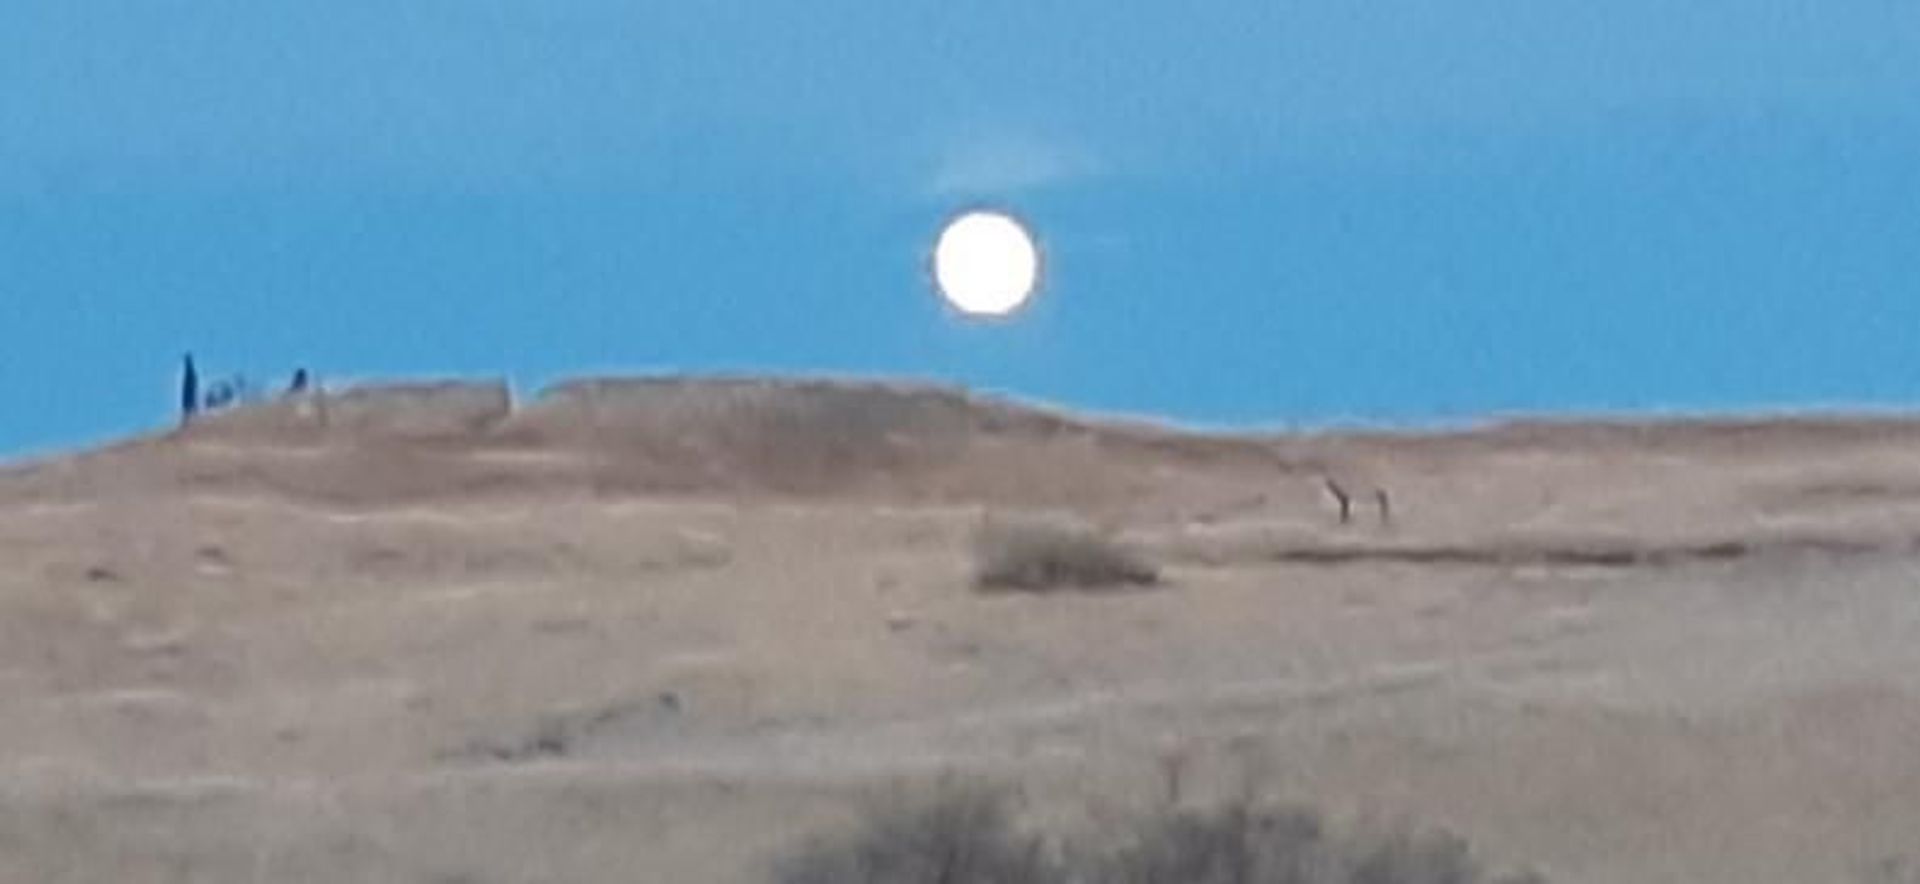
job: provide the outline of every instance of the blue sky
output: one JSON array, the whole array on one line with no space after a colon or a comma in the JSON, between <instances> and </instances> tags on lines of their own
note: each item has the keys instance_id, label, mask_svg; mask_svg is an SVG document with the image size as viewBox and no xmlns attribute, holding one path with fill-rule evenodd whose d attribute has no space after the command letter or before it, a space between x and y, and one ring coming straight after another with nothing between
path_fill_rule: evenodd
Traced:
<instances>
[{"instance_id":1,"label":"blue sky","mask_svg":"<svg viewBox=\"0 0 1920 884\"><path fill-rule=\"evenodd\" d=\"M525 392L559 376L617 370L743 370L911 374L1074 404L1213 423L1414 422L1497 412L1916 404L1920 392L1920 6L1906 0L1508 0L1229 0L1211 3L635 2L0 0L0 452L46 451L167 423L177 355L191 348L209 371L277 380L300 363L328 378L506 374ZM982 201L1018 210L1043 238L1051 272L1043 297L1013 323L958 322L927 290L922 261L943 216Z\"/></svg>"}]
</instances>

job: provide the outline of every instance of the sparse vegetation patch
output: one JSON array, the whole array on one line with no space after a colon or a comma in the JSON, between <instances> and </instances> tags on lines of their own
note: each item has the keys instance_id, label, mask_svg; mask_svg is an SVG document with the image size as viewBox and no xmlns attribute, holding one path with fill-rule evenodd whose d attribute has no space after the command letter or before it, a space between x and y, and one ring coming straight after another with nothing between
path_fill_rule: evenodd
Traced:
<instances>
[{"instance_id":1,"label":"sparse vegetation patch","mask_svg":"<svg viewBox=\"0 0 1920 884\"><path fill-rule=\"evenodd\" d=\"M1082 590L1150 586L1161 582L1159 570L1144 557L1115 538L1091 526L1062 520L988 518L980 527L975 542L976 584L982 590L1040 592L1068 589Z\"/></svg>"},{"instance_id":2,"label":"sparse vegetation patch","mask_svg":"<svg viewBox=\"0 0 1920 884\"><path fill-rule=\"evenodd\" d=\"M1074 843L1018 826L1004 793L972 788L949 789L917 803L898 800L874 804L852 830L809 842L775 867L776 884L1545 884L1538 873L1495 875L1486 870L1463 838L1441 830L1370 833L1338 831L1310 809L1245 800L1199 809L1163 806L1115 830Z\"/></svg>"}]
</instances>

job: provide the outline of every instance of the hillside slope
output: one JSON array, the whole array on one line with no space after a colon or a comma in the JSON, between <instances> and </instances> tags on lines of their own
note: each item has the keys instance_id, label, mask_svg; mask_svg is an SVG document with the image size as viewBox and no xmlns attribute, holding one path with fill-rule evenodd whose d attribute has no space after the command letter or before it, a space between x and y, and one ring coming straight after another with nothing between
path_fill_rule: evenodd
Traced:
<instances>
[{"instance_id":1,"label":"hillside slope","mask_svg":"<svg viewBox=\"0 0 1920 884\"><path fill-rule=\"evenodd\" d=\"M662 379L577 381L518 405L497 383L383 386L218 415L190 428L0 472L0 881L762 882L772 857L846 818L863 795L952 773L1022 786L1030 815L1071 826L1163 796L1171 768L1194 801L1257 787L1343 815L1412 819L1456 828L1501 861L1540 866L1559 884L1848 881L1869 862L1913 847L1920 812L1920 422L1845 418L1504 424L1454 432L1215 436L1037 409L939 388L859 382ZM973 587L973 540L985 513L1062 509L1115 530L1164 570L1155 588L1110 593L981 593ZM1324 484L1331 479L1356 498L1344 524Z\"/></svg>"}]
</instances>

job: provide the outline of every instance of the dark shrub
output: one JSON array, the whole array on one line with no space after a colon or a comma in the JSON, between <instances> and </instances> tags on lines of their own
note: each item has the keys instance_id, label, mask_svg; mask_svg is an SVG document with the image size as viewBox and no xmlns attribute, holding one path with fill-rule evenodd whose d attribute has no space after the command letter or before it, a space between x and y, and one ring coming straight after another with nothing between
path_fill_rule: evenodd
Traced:
<instances>
[{"instance_id":1,"label":"dark shrub","mask_svg":"<svg viewBox=\"0 0 1920 884\"><path fill-rule=\"evenodd\" d=\"M1001 793L970 790L948 793L926 803L875 805L854 832L815 841L780 865L775 879L782 884L1546 884L1537 872L1494 878L1484 871L1464 840L1444 831L1400 831L1368 836L1332 831L1312 810L1243 800L1208 809L1162 808L1074 850L1014 826Z\"/></svg>"},{"instance_id":2,"label":"dark shrub","mask_svg":"<svg viewBox=\"0 0 1920 884\"><path fill-rule=\"evenodd\" d=\"M1012 825L1004 793L981 789L957 789L922 802L890 801L871 806L857 830L812 842L777 868L776 879L783 884L1050 884L1063 881L1045 859L1041 838L1020 832Z\"/></svg>"},{"instance_id":3,"label":"dark shrub","mask_svg":"<svg viewBox=\"0 0 1920 884\"><path fill-rule=\"evenodd\" d=\"M1062 589L1091 589L1154 585L1161 579L1156 568L1124 545L1091 527L1063 522L1024 519L1011 521L990 520L981 527L976 538L976 585L985 590L1040 592Z\"/></svg>"}]
</instances>

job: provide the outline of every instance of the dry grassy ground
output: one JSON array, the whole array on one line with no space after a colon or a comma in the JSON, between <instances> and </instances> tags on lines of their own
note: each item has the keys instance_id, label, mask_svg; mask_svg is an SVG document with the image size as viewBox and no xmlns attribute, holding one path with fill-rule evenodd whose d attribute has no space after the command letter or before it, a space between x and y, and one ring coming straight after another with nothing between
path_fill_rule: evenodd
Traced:
<instances>
[{"instance_id":1,"label":"dry grassy ground","mask_svg":"<svg viewBox=\"0 0 1920 884\"><path fill-rule=\"evenodd\" d=\"M1258 786L1344 815L1443 823L1501 861L1537 865L1559 882L1844 882L1875 858L1920 849L1920 423L1866 420L1504 426L1454 434L1213 437L1094 422L929 389L740 381L576 384L510 413L483 390L427 389L332 402L324 426L309 402L281 405L0 475L0 881L728 882L761 880L770 856L847 815L872 788L953 771L1027 785L1033 815L1081 827L1163 792L1173 766L1189 799ZM972 586L973 534L986 514L1068 511L1118 532L1162 567L1161 585L1111 593L977 593ZM1363 494L1389 489L1396 518L1381 526L1365 497L1342 526L1320 484L1329 476Z\"/></svg>"}]
</instances>

